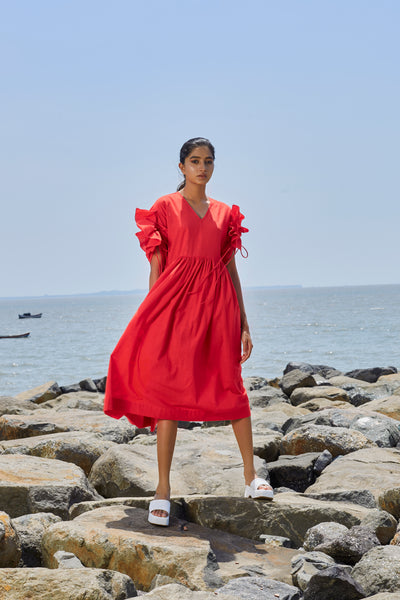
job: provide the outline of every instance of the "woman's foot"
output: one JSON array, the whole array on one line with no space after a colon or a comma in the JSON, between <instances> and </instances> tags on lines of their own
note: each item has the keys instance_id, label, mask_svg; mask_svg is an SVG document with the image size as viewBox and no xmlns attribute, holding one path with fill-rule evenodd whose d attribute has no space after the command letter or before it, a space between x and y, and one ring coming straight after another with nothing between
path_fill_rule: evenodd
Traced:
<instances>
[{"instance_id":1,"label":"woman's foot","mask_svg":"<svg viewBox=\"0 0 400 600\"><path fill-rule=\"evenodd\" d=\"M154 498L154 500L165 500L169 501L170 499L170 489L165 490L160 488L157 488ZM151 514L157 517L160 517L165 518L169 516L169 514L166 510L156 509L151 511Z\"/></svg>"},{"instance_id":2,"label":"woman's foot","mask_svg":"<svg viewBox=\"0 0 400 600\"><path fill-rule=\"evenodd\" d=\"M256 476L250 483L245 485L245 498L264 499L273 499L274 494L273 489L268 482L264 479Z\"/></svg>"}]
</instances>

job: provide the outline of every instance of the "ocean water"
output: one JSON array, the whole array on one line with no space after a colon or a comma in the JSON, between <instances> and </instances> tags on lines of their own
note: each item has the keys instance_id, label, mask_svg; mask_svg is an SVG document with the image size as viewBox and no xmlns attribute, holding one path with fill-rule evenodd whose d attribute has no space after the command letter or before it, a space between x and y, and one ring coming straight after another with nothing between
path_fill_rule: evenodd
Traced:
<instances>
[{"instance_id":1,"label":"ocean water","mask_svg":"<svg viewBox=\"0 0 400 600\"><path fill-rule=\"evenodd\" d=\"M330 365L344 371L360 368L393 365L400 369L400 285L324 288L248 289L243 292L254 344L253 354L243 367L243 376L257 375L272 378L281 375L286 364L291 361L298 361ZM50 380L55 380L61 385L74 383L88 377L101 377L106 374L109 356L130 319L144 297L144 293L120 295L103 295L7 300L0 300L0 335L30 332L28 339L0 339L0 395L10 396ZM18 320L18 312L44 312L41 319Z\"/></svg>"}]
</instances>

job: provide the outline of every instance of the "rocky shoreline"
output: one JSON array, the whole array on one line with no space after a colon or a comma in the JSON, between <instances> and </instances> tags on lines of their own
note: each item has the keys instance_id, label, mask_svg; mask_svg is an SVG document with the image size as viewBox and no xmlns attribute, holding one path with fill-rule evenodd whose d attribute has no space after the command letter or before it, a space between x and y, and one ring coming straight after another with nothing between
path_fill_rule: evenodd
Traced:
<instances>
[{"instance_id":1,"label":"rocky shoreline","mask_svg":"<svg viewBox=\"0 0 400 600\"><path fill-rule=\"evenodd\" d=\"M259 474L268 476L276 494L272 503L243 499L242 464L229 423L180 423L172 473L172 515L170 528L158 528L147 523L147 509L157 478L155 435L102 414L105 378L61 387L53 381L13 397L0 397L0 600L122 600L139 596L155 600L210 600L219 596L224 600L391 600L400 600L400 375L394 367L357 370L344 374L329 366L289 363L280 379L247 378L245 382L251 404L256 462Z\"/></svg>"}]
</instances>

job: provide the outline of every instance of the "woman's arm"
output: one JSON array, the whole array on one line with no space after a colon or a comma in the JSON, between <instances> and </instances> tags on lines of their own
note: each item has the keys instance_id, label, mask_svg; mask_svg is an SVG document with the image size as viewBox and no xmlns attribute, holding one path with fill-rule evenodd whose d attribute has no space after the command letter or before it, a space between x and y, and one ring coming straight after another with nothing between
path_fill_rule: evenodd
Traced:
<instances>
[{"instance_id":1,"label":"woman's arm","mask_svg":"<svg viewBox=\"0 0 400 600\"><path fill-rule=\"evenodd\" d=\"M242 352L241 363L243 363L250 357L253 346L251 338L245 310L242 291L239 276L237 270L234 255L227 265L227 269L231 277L233 285L235 289L240 309L241 325L241 332Z\"/></svg>"},{"instance_id":2,"label":"woman's arm","mask_svg":"<svg viewBox=\"0 0 400 600\"><path fill-rule=\"evenodd\" d=\"M151 259L150 264L149 288L150 290L158 279L161 273L161 268L160 270L161 262L161 257L160 250L156 249Z\"/></svg>"}]
</instances>

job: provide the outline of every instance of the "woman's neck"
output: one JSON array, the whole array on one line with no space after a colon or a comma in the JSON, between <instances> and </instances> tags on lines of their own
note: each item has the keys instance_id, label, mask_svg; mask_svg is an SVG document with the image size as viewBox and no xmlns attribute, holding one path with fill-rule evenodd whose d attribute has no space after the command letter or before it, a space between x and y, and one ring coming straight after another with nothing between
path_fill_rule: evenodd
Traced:
<instances>
[{"instance_id":1,"label":"woman's neck","mask_svg":"<svg viewBox=\"0 0 400 600\"><path fill-rule=\"evenodd\" d=\"M181 191L182 194L186 199L195 204L199 203L203 203L208 200L206 193L206 185L195 185L187 183Z\"/></svg>"}]
</instances>

